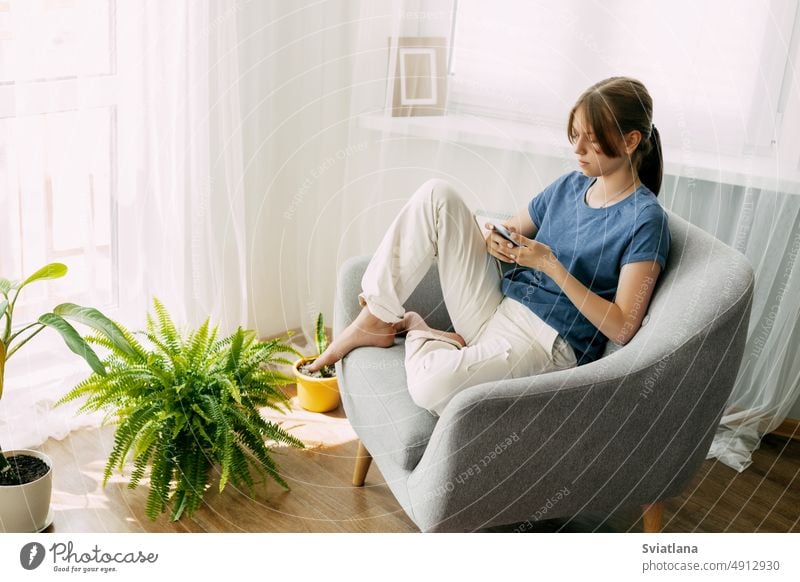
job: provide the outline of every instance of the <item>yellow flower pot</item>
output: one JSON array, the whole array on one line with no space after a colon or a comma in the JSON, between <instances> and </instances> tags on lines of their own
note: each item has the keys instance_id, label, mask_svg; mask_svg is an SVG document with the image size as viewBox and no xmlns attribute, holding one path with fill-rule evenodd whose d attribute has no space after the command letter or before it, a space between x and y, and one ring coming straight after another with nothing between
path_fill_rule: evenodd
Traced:
<instances>
[{"instance_id":1,"label":"yellow flower pot","mask_svg":"<svg viewBox=\"0 0 800 582\"><path fill-rule=\"evenodd\" d=\"M297 390L300 406L306 410L316 412L326 412L334 410L339 406L340 398L337 378L314 378L299 372L299 366L314 360L318 356L306 356L294 362L294 373L297 380Z\"/></svg>"}]
</instances>

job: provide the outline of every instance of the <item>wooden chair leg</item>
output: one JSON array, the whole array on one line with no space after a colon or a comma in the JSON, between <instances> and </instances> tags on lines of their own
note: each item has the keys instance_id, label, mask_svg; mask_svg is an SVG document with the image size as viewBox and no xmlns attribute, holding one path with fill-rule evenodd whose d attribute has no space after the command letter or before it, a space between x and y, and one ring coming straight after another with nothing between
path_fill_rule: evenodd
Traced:
<instances>
[{"instance_id":1,"label":"wooden chair leg","mask_svg":"<svg viewBox=\"0 0 800 582\"><path fill-rule=\"evenodd\" d=\"M664 502L656 502L656 503L644 505L642 506L643 518L643 529L644 533L657 533L661 531L662 527L664 506Z\"/></svg>"},{"instance_id":2,"label":"wooden chair leg","mask_svg":"<svg viewBox=\"0 0 800 582\"><path fill-rule=\"evenodd\" d=\"M372 461L372 458L369 452L360 440L359 440L354 472L352 481L354 486L363 486L369 468Z\"/></svg>"}]
</instances>

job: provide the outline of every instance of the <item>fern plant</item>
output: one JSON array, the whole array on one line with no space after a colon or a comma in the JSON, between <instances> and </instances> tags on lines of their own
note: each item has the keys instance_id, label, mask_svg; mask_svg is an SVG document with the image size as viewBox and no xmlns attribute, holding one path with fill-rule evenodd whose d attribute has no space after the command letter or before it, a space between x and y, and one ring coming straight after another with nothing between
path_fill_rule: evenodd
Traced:
<instances>
[{"instance_id":1,"label":"fern plant","mask_svg":"<svg viewBox=\"0 0 800 582\"><path fill-rule=\"evenodd\" d=\"M92 374L63 397L60 403L86 396L82 411L105 410L118 424L112 449L104 471L104 487L116 467L121 473L129 456L134 464L127 486L132 489L139 485L149 468L150 481L145 513L153 520L169 509L172 521L191 515L200 507L204 493L210 485L214 468L219 467L219 492L231 481L236 487L247 486L251 491L256 483L253 474L270 477L286 490L291 489L280 474L265 439L302 448L303 443L276 424L261 417L259 408L288 409L288 398L277 386L295 382L292 378L272 369L264 368L265 364L293 364L280 353L299 354L295 349L277 339L265 342L258 341L254 332L240 328L230 336L218 340L216 327L210 329L208 319L196 330L182 337L162 303L155 299L154 317L149 313L142 343L122 325L86 338L87 342L107 349L106 375Z\"/></svg>"}]
</instances>

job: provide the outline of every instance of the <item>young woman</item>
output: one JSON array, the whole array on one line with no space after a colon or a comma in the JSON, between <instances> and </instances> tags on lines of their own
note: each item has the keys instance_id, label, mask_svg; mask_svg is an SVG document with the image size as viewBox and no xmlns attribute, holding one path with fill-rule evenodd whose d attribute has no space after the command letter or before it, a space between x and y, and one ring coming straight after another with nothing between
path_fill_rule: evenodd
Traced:
<instances>
[{"instance_id":1,"label":"young woman","mask_svg":"<svg viewBox=\"0 0 800 582\"><path fill-rule=\"evenodd\" d=\"M641 82L627 77L613 77L593 85L580 96L570 113L566 129L580 168L557 179L504 224L516 244L507 241L488 223L485 237L458 192L444 180L430 180L421 186L394 220L362 277L361 312L314 363L311 370L333 363L358 346L393 346L396 334L406 332L405 361L409 392L416 403L438 415L455 394L470 386L507 377L522 377L586 364L599 358L608 339L623 345L635 335L646 312L657 280L666 263L671 243L667 215L656 199L663 178L660 138L652 122L652 99ZM444 299L455 333L431 329L418 313L404 311L403 304L436 259ZM516 264L501 277L495 260Z\"/></svg>"}]
</instances>

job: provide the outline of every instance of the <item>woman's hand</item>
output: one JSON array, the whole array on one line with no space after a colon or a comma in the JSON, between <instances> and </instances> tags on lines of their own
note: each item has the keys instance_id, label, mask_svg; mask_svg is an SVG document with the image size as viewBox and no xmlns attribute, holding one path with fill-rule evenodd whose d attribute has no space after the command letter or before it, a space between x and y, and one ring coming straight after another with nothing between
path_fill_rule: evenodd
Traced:
<instances>
[{"instance_id":1,"label":"woman's hand","mask_svg":"<svg viewBox=\"0 0 800 582\"><path fill-rule=\"evenodd\" d=\"M508 241L497 232L492 223L486 223L485 227L489 230L485 237L487 249L489 254L504 262L509 263L516 262L509 255L514 245ZM516 231L516 228L506 223L502 223L513 235Z\"/></svg>"},{"instance_id":2,"label":"woman's hand","mask_svg":"<svg viewBox=\"0 0 800 582\"><path fill-rule=\"evenodd\" d=\"M512 238L522 246L510 248L507 253L511 260L522 266L527 267L541 271L547 274L550 272L550 268L558 264L558 260L551 248L547 245L532 239L528 239L517 232L512 232Z\"/></svg>"}]
</instances>

